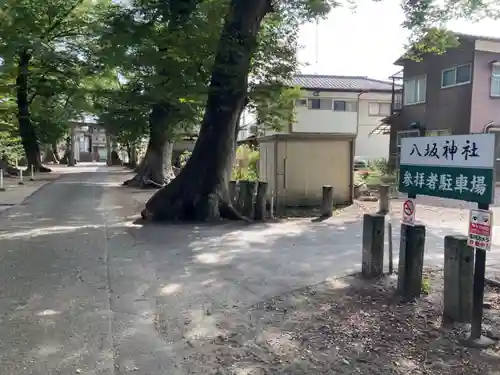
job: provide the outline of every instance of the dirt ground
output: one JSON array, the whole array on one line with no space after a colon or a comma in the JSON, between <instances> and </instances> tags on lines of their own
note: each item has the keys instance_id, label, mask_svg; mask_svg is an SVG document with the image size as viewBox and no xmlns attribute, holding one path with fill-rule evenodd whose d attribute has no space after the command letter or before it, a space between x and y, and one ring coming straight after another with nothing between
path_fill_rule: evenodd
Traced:
<instances>
[{"instance_id":1,"label":"dirt ground","mask_svg":"<svg viewBox=\"0 0 500 375\"><path fill-rule=\"evenodd\" d=\"M381 375L390 374L489 375L500 374L500 344L485 350L469 349L462 346L459 340L467 335L468 325L457 324L452 327L443 327L441 321L443 280L441 271L426 271L425 277L430 288L429 293L413 303L402 304L395 295L395 276L376 282L364 282L355 276L327 282L300 290L260 303L241 313L228 318L219 328L223 333L214 340L194 349L193 356L184 357L185 363L197 363L205 374L263 375L268 374L374 374ZM486 310L483 327L489 336L497 337L500 330L500 291L488 288L485 299L491 306Z\"/></svg>"}]
</instances>

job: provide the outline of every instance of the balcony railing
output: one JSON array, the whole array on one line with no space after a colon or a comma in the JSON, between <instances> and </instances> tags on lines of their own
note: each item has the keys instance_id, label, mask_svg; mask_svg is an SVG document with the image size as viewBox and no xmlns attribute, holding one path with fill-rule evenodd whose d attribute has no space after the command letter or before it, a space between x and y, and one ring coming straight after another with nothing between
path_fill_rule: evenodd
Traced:
<instances>
[{"instance_id":1,"label":"balcony railing","mask_svg":"<svg viewBox=\"0 0 500 375\"><path fill-rule=\"evenodd\" d=\"M403 69L390 77L392 81L392 95L391 110L391 114L398 113L402 109L403 105L403 90L401 85L403 78Z\"/></svg>"},{"instance_id":2,"label":"balcony railing","mask_svg":"<svg viewBox=\"0 0 500 375\"><path fill-rule=\"evenodd\" d=\"M391 109L391 113L399 112L402 108L403 104L403 95L402 90L394 90L392 98Z\"/></svg>"}]
</instances>

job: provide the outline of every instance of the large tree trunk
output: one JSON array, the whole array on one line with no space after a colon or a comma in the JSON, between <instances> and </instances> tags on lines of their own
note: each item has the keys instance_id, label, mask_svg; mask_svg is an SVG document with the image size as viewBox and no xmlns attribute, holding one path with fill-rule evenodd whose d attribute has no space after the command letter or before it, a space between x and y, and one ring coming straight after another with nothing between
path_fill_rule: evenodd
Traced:
<instances>
[{"instance_id":1,"label":"large tree trunk","mask_svg":"<svg viewBox=\"0 0 500 375\"><path fill-rule=\"evenodd\" d=\"M43 162L46 163L56 163L56 165L59 161L54 152L53 146L51 145L45 145Z\"/></svg>"},{"instance_id":2,"label":"large tree trunk","mask_svg":"<svg viewBox=\"0 0 500 375\"><path fill-rule=\"evenodd\" d=\"M57 163L59 163L60 159L57 144L57 142L53 142L51 146L52 148L52 152Z\"/></svg>"},{"instance_id":3,"label":"large tree trunk","mask_svg":"<svg viewBox=\"0 0 500 375\"><path fill-rule=\"evenodd\" d=\"M209 221L218 220L222 217L233 219L243 219L230 204L228 189L228 175L227 171L234 148L237 119L245 101L248 86L247 79L250 68L250 62L257 43L257 35L263 18L271 9L270 0L232 0L229 9L221 35L213 69L206 109L199 136L189 161L172 183L156 192L147 203L141 214L144 219L149 220Z\"/></svg>"},{"instance_id":4,"label":"large tree trunk","mask_svg":"<svg viewBox=\"0 0 500 375\"><path fill-rule=\"evenodd\" d=\"M170 183L175 177L172 161L173 156L174 142L170 140L166 140L164 148L164 177L166 184Z\"/></svg>"},{"instance_id":5,"label":"large tree trunk","mask_svg":"<svg viewBox=\"0 0 500 375\"><path fill-rule=\"evenodd\" d=\"M240 109L239 109L237 118L236 122L235 131L234 144L232 152L231 157L229 160L229 165L227 173L228 173L228 183L232 178L232 173L233 167L235 163L236 158L236 154L238 146L237 140L240 130L240 123L243 112L245 110L246 106L248 103L248 98L245 98L245 101Z\"/></svg>"},{"instance_id":6,"label":"large tree trunk","mask_svg":"<svg viewBox=\"0 0 500 375\"><path fill-rule=\"evenodd\" d=\"M29 65L31 60L31 56L29 52L23 49L19 54L18 70L16 79L17 93L18 118L19 124L19 131L25 153L26 154L28 171L33 166L34 172L50 172L51 170L42 166L40 156L40 152L37 135L34 127L30 119L30 114L28 94Z\"/></svg>"},{"instance_id":7,"label":"large tree trunk","mask_svg":"<svg viewBox=\"0 0 500 375\"><path fill-rule=\"evenodd\" d=\"M160 188L170 181L165 180L165 156L168 151L166 146L170 145L168 128L168 107L159 104L153 106L150 114L149 123L149 140L145 155L136 171L138 173L132 179L124 182L124 185L145 188L149 187ZM171 156L172 150L170 150L170 165L169 169L172 170L171 161Z\"/></svg>"}]
</instances>

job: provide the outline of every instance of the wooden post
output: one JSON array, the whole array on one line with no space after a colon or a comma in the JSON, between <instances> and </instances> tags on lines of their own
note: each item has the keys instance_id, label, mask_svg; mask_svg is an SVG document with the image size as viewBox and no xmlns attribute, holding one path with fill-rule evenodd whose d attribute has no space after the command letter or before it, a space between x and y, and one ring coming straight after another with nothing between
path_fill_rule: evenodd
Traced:
<instances>
[{"instance_id":1,"label":"wooden post","mask_svg":"<svg viewBox=\"0 0 500 375\"><path fill-rule=\"evenodd\" d=\"M390 185L383 184L379 186L379 206L378 213L382 215L388 215L387 225L388 233L388 246L389 270L389 274L393 274L393 254L392 231L392 223L390 215Z\"/></svg>"},{"instance_id":2,"label":"wooden post","mask_svg":"<svg viewBox=\"0 0 500 375\"><path fill-rule=\"evenodd\" d=\"M239 181L239 189L240 187L238 198L239 196L238 202L240 206L241 214L246 217L250 218L254 217L255 206L254 205L254 198L256 190L256 183L253 181Z\"/></svg>"},{"instance_id":3,"label":"wooden post","mask_svg":"<svg viewBox=\"0 0 500 375\"><path fill-rule=\"evenodd\" d=\"M23 178L23 170L21 169L19 169L19 180L18 185L24 185Z\"/></svg>"},{"instance_id":4,"label":"wooden post","mask_svg":"<svg viewBox=\"0 0 500 375\"><path fill-rule=\"evenodd\" d=\"M422 287L422 278L426 229L424 225L416 224L413 226L402 224L401 229L400 250L398 272L398 293L402 296L404 301L410 301L420 296Z\"/></svg>"},{"instance_id":5,"label":"wooden post","mask_svg":"<svg viewBox=\"0 0 500 375\"><path fill-rule=\"evenodd\" d=\"M257 189L257 193L255 201L255 220L264 220L266 215L267 192L268 187L268 183L266 182L259 181L258 184Z\"/></svg>"},{"instance_id":6,"label":"wooden post","mask_svg":"<svg viewBox=\"0 0 500 375\"><path fill-rule=\"evenodd\" d=\"M443 320L447 322L471 322L472 318L472 298L474 274L474 266L473 249L467 246L467 237L462 235L449 235L444 237L444 295Z\"/></svg>"},{"instance_id":7,"label":"wooden post","mask_svg":"<svg viewBox=\"0 0 500 375\"><path fill-rule=\"evenodd\" d=\"M237 185L237 181L230 181L228 187L230 203L234 206L237 200L237 188L236 190Z\"/></svg>"},{"instance_id":8,"label":"wooden post","mask_svg":"<svg viewBox=\"0 0 500 375\"><path fill-rule=\"evenodd\" d=\"M4 184L4 178L3 169L0 169L0 192L1 192L5 191Z\"/></svg>"},{"instance_id":9,"label":"wooden post","mask_svg":"<svg viewBox=\"0 0 500 375\"><path fill-rule=\"evenodd\" d=\"M275 203L274 197L274 193L272 190L270 200L270 218L273 219L274 219L274 201Z\"/></svg>"},{"instance_id":10,"label":"wooden post","mask_svg":"<svg viewBox=\"0 0 500 375\"><path fill-rule=\"evenodd\" d=\"M321 216L324 217L331 217L333 213L333 187L329 185L324 185L322 189L322 199Z\"/></svg>"},{"instance_id":11,"label":"wooden post","mask_svg":"<svg viewBox=\"0 0 500 375\"><path fill-rule=\"evenodd\" d=\"M378 214L365 214L363 218L362 258L362 276L365 278L373 278L383 276L384 252L384 231L385 219L384 215Z\"/></svg>"},{"instance_id":12,"label":"wooden post","mask_svg":"<svg viewBox=\"0 0 500 375\"><path fill-rule=\"evenodd\" d=\"M378 213L382 214L386 214L389 213L389 190L390 186L383 184L379 186L379 208Z\"/></svg>"}]
</instances>

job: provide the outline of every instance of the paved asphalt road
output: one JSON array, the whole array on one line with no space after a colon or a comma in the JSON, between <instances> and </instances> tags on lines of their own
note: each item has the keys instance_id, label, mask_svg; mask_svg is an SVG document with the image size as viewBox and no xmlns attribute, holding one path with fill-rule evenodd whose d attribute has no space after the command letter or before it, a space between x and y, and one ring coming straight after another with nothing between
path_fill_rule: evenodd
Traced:
<instances>
[{"instance_id":1,"label":"paved asphalt road","mask_svg":"<svg viewBox=\"0 0 500 375\"><path fill-rule=\"evenodd\" d=\"M0 375L111 374L171 375L212 373L197 357L225 327L249 323L237 312L266 297L285 292L293 288L318 282L360 268L360 223L343 223L338 220L327 223L291 222L283 224L261 224L249 227L238 224L211 226L176 225L170 226L135 226L129 216L139 212L140 207L129 198L125 189L117 186L121 177L116 169L111 173L104 167L88 167L64 176L40 190L25 203L0 215ZM435 263L442 251L430 249L428 258ZM443 242L439 235L432 235L429 230L428 241Z\"/></svg>"}]
</instances>

